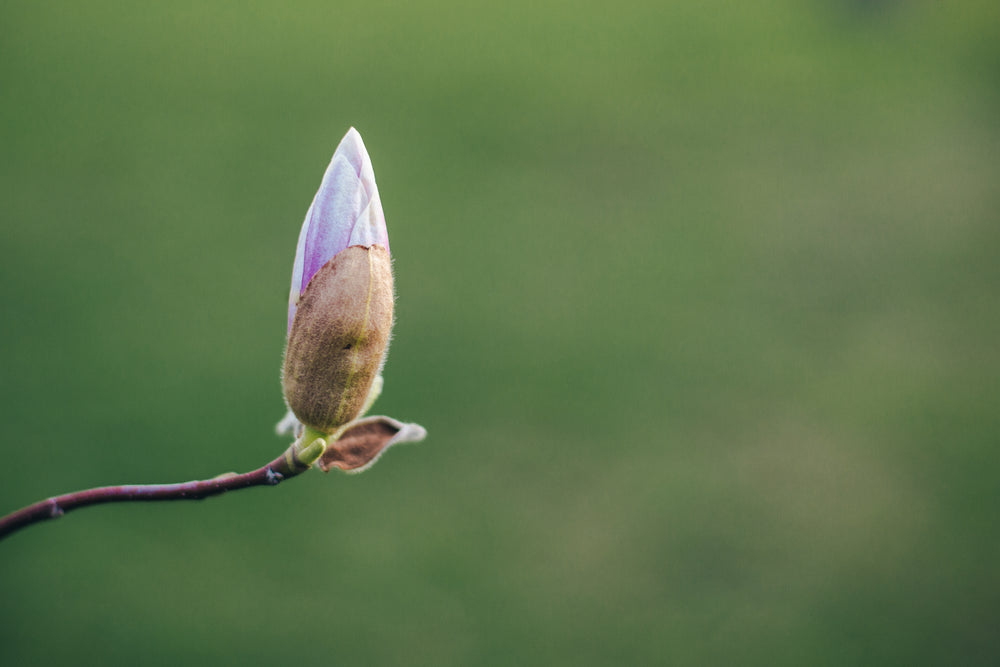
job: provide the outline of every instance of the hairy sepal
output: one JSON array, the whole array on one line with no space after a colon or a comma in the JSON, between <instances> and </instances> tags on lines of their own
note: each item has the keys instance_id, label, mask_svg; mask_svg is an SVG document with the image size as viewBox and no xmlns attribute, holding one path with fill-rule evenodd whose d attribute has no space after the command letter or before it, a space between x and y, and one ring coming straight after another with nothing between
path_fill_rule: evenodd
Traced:
<instances>
[{"instance_id":1,"label":"hairy sepal","mask_svg":"<svg viewBox=\"0 0 1000 667\"><path fill-rule=\"evenodd\" d=\"M319 269L301 295L289 333L285 356L282 381L286 402L300 422L322 433L332 433L361 414L373 383L381 368L390 336L393 319L393 284L390 258L386 249L378 245L347 247Z\"/></svg>"}]
</instances>

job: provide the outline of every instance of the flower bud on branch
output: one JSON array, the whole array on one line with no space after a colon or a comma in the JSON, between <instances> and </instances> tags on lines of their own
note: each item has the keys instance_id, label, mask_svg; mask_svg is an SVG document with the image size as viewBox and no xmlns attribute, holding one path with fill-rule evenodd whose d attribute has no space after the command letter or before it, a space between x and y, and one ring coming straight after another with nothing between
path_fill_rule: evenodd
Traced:
<instances>
[{"instance_id":1,"label":"flower bud on branch","mask_svg":"<svg viewBox=\"0 0 1000 667\"><path fill-rule=\"evenodd\" d=\"M420 426L380 416L363 417L383 388L382 371L393 322L393 282L386 225L369 157L358 132L351 128L336 150L300 231L294 266L288 313L288 335L282 377L284 395L291 412L277 425L279 433L293 431L298 437L285 452L266 466L245 474L228 473L206 480L168 484L99 487L53 497L0 517L0 539L26 526L81 507L111 502L201 499L232 490L264 485L271 486L316 466L327 472L333 468L356 472L368 469L391 445L422 440L427 432Z\"/></svg>"},{"instance_id":2,"label":"flower bud on branch","mask_svg":"<svg viewBox=\"0 0 1000 667\"><path fill-rule=\"evenodd\" d=\"M382 427L351 429L377 398L384 384L381 376L393 322L393 283L387 228L370 158L358 132L352 127L337 148L302 226L295 258L289 304L288 336L282 378L285 400L294 418L287 418L277 425L280 433L292 427L303 440L323 439L328 449L317 464L325 471L335 467L351 471L366 470L391 443L420 440L427 434L421 427L378 416Z\"/></svg>"}]
</instances>

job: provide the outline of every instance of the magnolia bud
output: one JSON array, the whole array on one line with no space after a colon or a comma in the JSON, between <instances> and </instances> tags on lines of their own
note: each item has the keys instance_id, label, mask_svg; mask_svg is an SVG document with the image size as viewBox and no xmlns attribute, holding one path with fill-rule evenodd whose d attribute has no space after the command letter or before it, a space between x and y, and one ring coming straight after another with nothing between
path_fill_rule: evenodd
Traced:
<instances>
[{"instance_id":1,"label":"magnolia bud","mask_svg":"<svg viewBox=\"0 0 1000 667\"><path fill-rule=\"evenodd\" d=\"M283 369L283 389L288 406L303 424L323 433L331 433L360 415L385 355L393 320L393 284L389 254L381 245L347 247L319 269L301 295L289 334Z\"/></svg>"},{"instance_id":2,"label":"magnolia bud","mask_svg":"<svg viewBox=\"0 0 1000 667\"><path fill-rule=\"evenodd\" d=\"M381 374L393 321L393 281L385 219L369 156L357 131L351 128L336 150L302 226L296 250L288 308L288 335L282 378L285 399L291 412L277 426L278 433L293 432L298 439L289 451L299 465L317 464L324 472L335 467L349 472L369 468L385 449L397 443L421 441L427 434L422 427L379 416L360 419L380 393L383 383Z\"/></svg>"}]
</instances>

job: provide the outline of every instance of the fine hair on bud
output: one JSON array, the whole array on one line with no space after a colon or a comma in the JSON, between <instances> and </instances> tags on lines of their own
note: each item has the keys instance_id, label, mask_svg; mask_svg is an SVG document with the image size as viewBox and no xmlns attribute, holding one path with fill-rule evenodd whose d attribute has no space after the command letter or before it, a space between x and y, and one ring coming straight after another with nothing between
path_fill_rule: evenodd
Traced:
<instances>
[{"instance_id":1,"label":"fine hair on bud","mask_svg":"<svg viewBox=\"0 0 1000 667\"><path fill-rule=\"evenodd\" d=\"M376 375L380 372L393 323L393 283L390 257L386 249L378 245L347 247L318 270L301 295L289 333L282 374L284 394L289 407L302 423L320 432L330 433L359 416Z\"/></svg>"}]
</instances>

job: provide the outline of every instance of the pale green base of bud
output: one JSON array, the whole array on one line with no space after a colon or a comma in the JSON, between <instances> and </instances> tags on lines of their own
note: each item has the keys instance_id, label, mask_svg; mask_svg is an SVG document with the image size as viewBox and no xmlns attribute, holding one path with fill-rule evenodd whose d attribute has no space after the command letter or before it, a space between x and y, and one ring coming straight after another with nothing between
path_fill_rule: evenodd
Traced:
<instances>
[{"instance_id":1,"label":"pale green base of bud","mask_svg":"<svg viewBox=\"0 0 1000 667\"><path fill-rule=\"evenodd\" d=\"M306 426L301 436L285 453L285 459L290 468L308 468L320 458L326 450L327 446L326 435Z\"/></svg>"}]
</instances>

